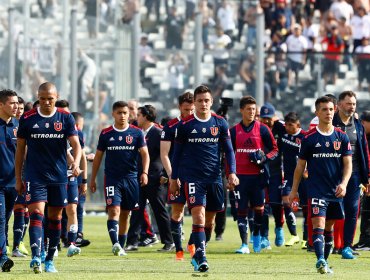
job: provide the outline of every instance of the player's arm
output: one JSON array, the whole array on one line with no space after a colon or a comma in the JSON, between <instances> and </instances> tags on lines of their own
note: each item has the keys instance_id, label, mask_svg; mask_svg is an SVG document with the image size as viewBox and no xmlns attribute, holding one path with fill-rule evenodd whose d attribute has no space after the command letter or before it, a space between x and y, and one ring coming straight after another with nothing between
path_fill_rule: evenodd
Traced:
<instances>
[{"instance_id":1,"label":"player's arm","mask_svg":"<svg viewBox=\"0 0 370 280\"><path fill-rule=\"evenodd\" d=\"M73 159L74 158L72 165L71 163L72 174L77 177L81 172L80 169L81 154L82 154L81 148L78 137L77 135L73 135L68 138L71 146L73 150L74 155Z\"/></svg>"},{"instance_id":2,"label":"player's arm","mask_svg":"<svg viewBox=\"0 0 370 280\"><path fill-rule=\"evenodd\" d=\"M15 187L18 194L21 195L24 191L24 186L22 182L22 171L26 150L26 140L22 138L17 138L17 145L15 157L15 169L16 185Z\"/></svg>"},{"instance_id":3,"label":"player's arm","mask_svg":"<svg viewBox=\"0 0 370 280\"><path fill-rule=\"evenodd\" d=\"M348 156L343 156L343 172L342 179L341 183L337 186L336 191L335 193L336 197L340 198L345 196L346 192L347 185L352 173L352 159L351 155L346 155Z\"/></svg>"},{"instance_id":4,"label":"player's arm","mask_svg":"<svg viewBox=\"0 0 370 280\"><path fill-rule=\"evenodd\" d=\"M236 162L234 150L231 138L230 137L230 132L227 125L226 121L224 121L220 131L221 134L220 137L222 141L223 147L223 151L224 151L227 164L228 178L228 187L231 191L232 190L236 187L235 186L239 185L239 180L236 175Z\"/></svg>"},{"instance_id":5,"label":"player's arm","mask_svg":"<svg viewBox=\"0 0 370 280\"><path fill-rule=\"evenodd\" d=\"M87 188L87 160L86 156L85 149L82 149L81 151L82 155L80 163L80 166L82 174L81 173L82 178L82 182L80 188L80 193L82 194L86 194Z\"/></svg>"},{"instance_id":6,"label":"player's arm","mask_svg":"<svg viewBox=\"0 0 370 280\"><path fill-rule=\"evenodd\" d=\"M295 169L294 174L292 185L292 189L289 195L289 200L291 204L293 201L297 196L298 192L298 188L303 174L306 168L306 160L302 159L298 159L298 161Z\"/></svg>"},{"instance_id":7,"label":"player's arm","mask_svg":"<svg viewBox=\"0 0 370 280\"><path fill-rule=\"evenodd\" d=\"M92 166L92 170L90 182L90 189L93 194L96 190L96 177L102 161L104 153L103 151L97 150L96 152Z\"/></svg>"},{"instance_id":8,"label":"player's arm","mask_svg":"<svg viewBox=\"0 0 370 280\"><path fill-rule=\"evenodd\" d=\"M264 147L264 149L266 152L266 159L269 160L274 160L278 155L278 147L271 130L266 126L261 126L260 131L261 136Z\"/></svg>"},{"instance_id":9,"label":"player's arm","mask_svg":"<svg viewBox=\"0 0 370 280\"><path fill-rule=\"evenodd\" d=\"M144 146L139 149L140 156L141 154L142 164L143 170L141 175L140 176L140 182L141 186L144 186L148 184L148 172L150 163L150 159L149 155L148 148L147 146Z\"/></svg>"},{"instance_id":10,"label":"player's arm","mask_svg":"<svg viewBox=\"0 0 370 280\"><path fill-rule=\"evenodd\" d=\"M160 144L160 156L163 166L164 167L167 174L168 178L171 178L172 169L171 164L169 157L169 153L171 146L171 142L169 141L161 141Z\"/></svg>"},{"instance_id":11,"label":"player's arm","mask_svg":"<svg viewBox=\"0 0 370 280\"><path fill-rule=\"evenodd\" d=\"M169 189L170 194L177 196L179 195L180 185L178 176L178 172L180 160L182 156L184 147L184 140L186 136L183 132L183 125L180 123L177 128L176 131L174 143L174 151L171 163L172 168L170 184Z\"/></svg>"}]
</instances>

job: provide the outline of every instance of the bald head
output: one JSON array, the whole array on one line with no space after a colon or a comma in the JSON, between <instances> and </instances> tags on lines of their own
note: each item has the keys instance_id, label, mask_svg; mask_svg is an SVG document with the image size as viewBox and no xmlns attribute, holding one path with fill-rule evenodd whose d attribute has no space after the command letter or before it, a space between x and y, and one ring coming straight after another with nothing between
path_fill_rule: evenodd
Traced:
<instances>
[{"instance_id":1,"label":"bald head","mask_svg":"<svg viewBox=\"0 0 370 280\"><path fill-rule=\"evenodd\" d=\"M38 93L43 92L48 92L57 94L57 90L54 84L53 84L49 82L46 82L44 83L39 86Z\"/></svg>"},{"instance_id":2,"label":"bald head","mask_svg":"<svg viewBox=\"0 0 370 280\"><path fill-rule=\"evenodd\" d=\"M53 113L55 109L55 101L56 103L58 97L57 90L54 84L47 82L40 85L38 91L39 107L42 114L47 115L53 114Z\"/></svg>"}]
</instances>

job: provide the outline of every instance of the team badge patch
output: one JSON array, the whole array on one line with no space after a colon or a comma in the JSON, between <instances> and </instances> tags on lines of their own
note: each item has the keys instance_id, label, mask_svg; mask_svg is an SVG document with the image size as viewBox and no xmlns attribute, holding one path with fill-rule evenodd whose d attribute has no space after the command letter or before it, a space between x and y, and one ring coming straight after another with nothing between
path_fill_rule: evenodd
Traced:
<instances>
[{"instance_id":1,"label":"team badge patch","mask_svg":"<svg viewBox=\"0 0 370 280\"><path fill-rule=\"evenodd\" d=\"M122 139L122 136L119 136L118 140L121 141L122 141L123 137Z\"/></svg>"},{"instance_id":2,"label":"team badge patch","mask_svg":"<svg viewBox=\"0 0 370 280\"><path fill-rule=\"evenodd\" d=\"M112 203L112 199L110 198L106 200L107 204L107 205L111 205Z\"/></svg>"},{"instance_id":3,"label":"team badge patch","mask_svg":"<svg viewBox=\"0 0 370 280\"><path fill-rule=\"evenodd\" d=\"M189 199L190 204L196 203L195 202L195 197L193 196L192 195Z\"/></svg>"},{"instance_id":4,"label":"team badge patch","mask_svg":"<svg viewBox=\"0 0 370 280\"><path fill-rule=\"evenodd\" d=\"M339 141L334 141L333 144L333 146L335 150L339 150L341 146L341 142Z\"/></svg>"},{"instance_id":5,"label":"team badge patch","mask_svg":"<svg viewBox=\"0 0 370 280\"><path fill-rule=\"evenodd\" d=\"M54 129L57 131L61 131L62 129L62 123L61 122L58 122L54 123Z\"/></svg>"},{"instance_id":6,"label":"team badge patch","mask_svg":"<svg viewBox=\"0 0 370 280\"><path fill-rule=\"evenodd\" d=\"M330 145L329 141L328 143L327 141L325 144L326 147L329 147Z\"/></svg>"},{"instance_id":7,"label":"team badge patch","mask_svg":"<svg viewBox=\"0 0 370 280\"><path fill-rule=\"evenodd\" d=\"M319 214L319 207L313 207L312 209L312 213L316 215Z\"/></svg>"},{"instance_id":8,"label":"team badge patch","mask_svg":"<svg viewBox=\"0 0 370 280\"><path fill-rule=\"evenodd\" d=\"M26 201L30 201L31 199L31 195L30 194L26 194L25 199Z\"/></svg>"},{"instance_id":9,"label":"team badge patch","mask_svg":"<svg viewBox=\"0 0 370 280\"><path fill-rule=\"evenodd\" d=\"M211 133L214 137L215 136L218 134L218 127L210 127Z\"/></svg>"},{"instance_id":10,"label":"team badge patch","mask_svg":"<svg viewBox=\"0 0 370 280\"><path fill-rule=\"evenodd\" d=\"M126 136L126 142L127 144L131 144L133 140L133 137L129 135L130 136Z\"/></svg>"},{"instance_id":11,"label":"team badge patch","mask_svg":"<svg viewBox=\"0 0 370 280\"><path fill-rule=\"evenodd\" d=\"M49 128L50 124L49 126L49 123L45 123L45 128Z\"/></svg>"},{"instance_id":12,"label":"team badge patch","mask_svg":"<svg viewBox=\"0 0 370 280\"><path fill-rule=\"evenodd\" d=\"M301 139L300 138L296 138L295 140L296 144L301 144Z\"/></svg>"},{"instance_id":13,"label":"team badge patch","mask_svg":"<svg viewBox=\"0 0 370 280\"><path fill-rule=\"evenodd\" d=\"M202 128L202 132L205 133L206 132L206 128Z\"/></svg>"}]
</instances>

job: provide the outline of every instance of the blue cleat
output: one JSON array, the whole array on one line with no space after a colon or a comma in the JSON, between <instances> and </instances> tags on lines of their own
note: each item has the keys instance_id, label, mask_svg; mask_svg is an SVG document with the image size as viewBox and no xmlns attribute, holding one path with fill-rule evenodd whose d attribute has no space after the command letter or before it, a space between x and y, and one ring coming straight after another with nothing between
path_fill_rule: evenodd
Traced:
<instances>
[{"instance_id":1,"label":"blue cleat","mask_svg":"<svg viewBox=\"0 0 370 280\"><path fill-rule=\"evenodd\" d=\"M56 269L52 260L47 260L49 261L45 261L45 272L52 273L57 273L58 271Z\"/></svg>"},{"instance_id":2,"label":"blue cleat","mask_svg":"<svg viewBox=\"0 0 370 280\"><path fill-rule=\"evenodd\" d=\"M319 273L322 274L326 274L328 272L327 269L328 268L327 263L324 258L320 258L317 262L316 264L316 268Z\"/></svg>"},{"instance_id":3,"label":"blue cleat","mask_svg":"<svg viewBox=\"0 0 370 280\"><path fill-rule=\"evenodd\" d=\"M199 268L197 260L194 258L192 258L191 263L193 265L194 269L194 271L198 271Z\"/></svg>"},{"instance_id":4,"label":"blue cleat","mask_svg":"<svg viewBox=\"0 0 370 280\"><path fill-rule=\"evenodd\" d=\"M46 255L46 251L42 250L44 251L41 251L40 257L41 259L41 263L45 263Z\"/></svg>"},{"instance_id":5,"label":"blue cleat","mask_svg":"<svg viewBox=\"0 0 370 280\"><path fill-rule=\"evenodd\" d=\"M0 259L0 265L2 272L10 272L10 269L14 266L14 262L9 258L5 255L3 255Z\"/></svg>"},{"instance_id":6,"label":"blue cleat","mask_svg":"<svg viewBox=\"0 0 370 280\"><path fill-rule=\"evenodd\" d=\"M79 255L81 253L81 249L80 248L75 246L76 245L71 244L68 248L67 253L67 257L71 257L77 255Z\"/></svg>"},{"instance_id":7,"label":"blue cleat","mask_svg":"<svg viewBox=\"0 0 370 280\"><path fill-rule=\"evenodd\" d=\"M260 253L261 251L261 236L259 235L255 236L253 236L253 249L255 253Z\"/></svg>"},{"instance_id":8,"label":"blue cleat","mask_svg":"<svg viewBox=\"0 0 370 280\"><path fill-rule=\"evenodd\" d=\"M270 241L265 237L261 237L261 249L264 249L271 250L271 248Z\"/></svg>"},{"instance_id":9,"label":"blue cleat","mask_svg":"<svg viewBox=\"0 0 370 280\"><path fill-rule=\"evenodd\" d=\"M342 254L342 259L356 259L356 258L353 254L352 249L349 247L345 247L344 249L343 247Z\"/></svg>"},{"instance_id":10,"label":"blue cleat","mask_svg":"<svg viewBox=\"0 0 370 280\"><path fill-rule=\"evenodd\" d=\"M207 272L209 268L208 262L205 260L198 265L198 271L201 272Z\"/></svg>"},{"instance_id":11,"label":"blue cleat","mask_svg":"<svg viewBox=\"0 0 370 280\"><path fill-rule=\"evenodd\" d=\"M250 252L250 251L247 244L243 243L240 248L235 251L235 253L240 254L249 254Z\"/></svg>"},{"instance_id":12,"label":"blue cleat","mask_svg":"<svg viewBox=\"0 0 370 280\"><path fill-rule=\"evenodd\" d=\"M35 274L39 274L42 273L41 260L39 257L35 256L35 258L34 256L30 263L30 267Z\"/></svg>"},{"instance_id":13,"label":"blue cleat","mask_svg":"<svg viewBox=\"0 0 370 280\"><path fill-rule=\"evenodd\" d=\"M277 247L281 247L284 243L285 242L284 237L284 232L282 227L277 227L276 229L275 227L275 232L276 236L275 240L275 244Z\"/></svg>"}]
</instances>

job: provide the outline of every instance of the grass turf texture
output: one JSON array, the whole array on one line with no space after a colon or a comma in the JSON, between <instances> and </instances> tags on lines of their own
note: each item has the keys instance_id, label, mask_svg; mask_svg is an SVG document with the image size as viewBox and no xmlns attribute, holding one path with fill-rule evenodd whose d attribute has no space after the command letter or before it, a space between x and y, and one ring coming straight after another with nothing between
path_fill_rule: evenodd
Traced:
<instances>
[{"instance_id":1,"label":"grass turf texture","mask_svg":"<svg viewBox=\"0 0 370 280\"><path fill-rule=\"evenodd\" d=\"M239 255L234 253L236 249L240 247L239 233L235 222L228 217L226 231L223 237L223 241L214 241L215 236L213 232L212 239L207 248L207 256L210 266L209 272L205 273L194 272L190 262L190 255L185 251L185 262L175 262L175 253L160 253L155 251L164 245L158 243L152 247L144 248L140 247L138 252L128 252L128 257L116 257L110 252L112 248L106 228L106 217L97 217L87 216L85 220L85 237L91 241L91 245L82 249L82 255L70 258L66 257L66 249L62 249L55 261L55 265L59 273L55 274L45 273L35 275L29 268L30 257L26 258L13 258L15 265L10 273L0 273L0 279L80 279L85 280L114 279L229 279L310 279L329 277L333 279L369 279L369 272L370 252L362 252L357 260L342 260L340 255L330 255L329 262L334 271L334 275L321 275L317 273L315 268L316 258L314 253L308 253L300 248L300 243L290 248L284 246L279 248L274 246L274 226L270 222L270 240L272 244L272 250L264 251L259 254L254 254L251 243L249 247L253 252L249 255ZM187 239L191 230L191 218L185 217L185 231ZM301 229L302 219L298 219L298 230ZM285 225L285 238L290 238ZM25 242L29 251L28 233ZM10 238L12 243L12 236L10 232ZM356 235L355 242L359 239ZM184 241L185 246L188 241Z\"/></svg>"}]
</instances>

